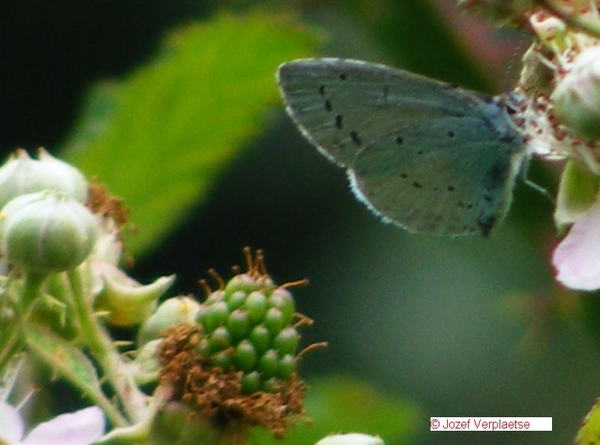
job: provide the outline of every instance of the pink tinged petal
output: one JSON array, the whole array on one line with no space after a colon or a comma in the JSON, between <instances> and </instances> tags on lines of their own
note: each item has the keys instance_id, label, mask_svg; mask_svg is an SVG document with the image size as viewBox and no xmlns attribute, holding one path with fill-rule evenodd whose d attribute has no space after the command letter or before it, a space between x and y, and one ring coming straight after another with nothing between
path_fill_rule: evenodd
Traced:
<instances>
[{"instance_id":1,"label":"pink tinged petal","mask_svg":"<svg viewBox=\"0 0 600 445\"><path fill-rule=\"evenodd\" d=\"M100 409L96 407L89 407L73 413L60 415L49 421L40 424L30 432L21 445L88 445L97 440L103 435L104 427L104 418Z\"/></svg>"},{"instance_id":2,"label":"pink tinged petal","mask_svg":"<svg viewBox=\"0 0 600 445\"><path fill-rule=\"evenodd\" d=\"M23 436L24 426L22 419L16 409L12 406L0 401L0 444L5 442L11 445L19 444L22 437Z\"/></svg>"},{"instance_id":3,"label":"pink tinged petal","mask_svg":"<svg viewBox=\"0 0 600 445\"><path fill-rule=\"evenodd\" d=\"M572 226L568 234L557 247L553 255L553 264L557 272L557 280L567 287L572 289L589 291L600 289L600 200L587 213Z\"/></svg>"}]
</instances>

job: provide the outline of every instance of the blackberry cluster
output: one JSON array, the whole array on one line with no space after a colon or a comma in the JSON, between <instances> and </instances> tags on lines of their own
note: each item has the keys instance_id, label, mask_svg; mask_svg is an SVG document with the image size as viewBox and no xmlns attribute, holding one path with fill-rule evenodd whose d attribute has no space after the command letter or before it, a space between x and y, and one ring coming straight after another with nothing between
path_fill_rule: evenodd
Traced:
<instances>
[{"instance_id":1,"label":"blackberry cluster","mask_svg":"<svg viewBox=\"0 0 600 445\"><path fill-rule=\"evenodd\" d=\"M203 337L196 347L196 352L210 365L228 371L242 371L242 393L249 394L259 391L271 392L290 380L296 370L297 362L296 354L300 337L294 325L295 305L291 294L285 287L276 287L267 275L238 274L230 280L224 288L211 293L198 312L197 321L205 331Z\"/></svg>"}]
</instances>

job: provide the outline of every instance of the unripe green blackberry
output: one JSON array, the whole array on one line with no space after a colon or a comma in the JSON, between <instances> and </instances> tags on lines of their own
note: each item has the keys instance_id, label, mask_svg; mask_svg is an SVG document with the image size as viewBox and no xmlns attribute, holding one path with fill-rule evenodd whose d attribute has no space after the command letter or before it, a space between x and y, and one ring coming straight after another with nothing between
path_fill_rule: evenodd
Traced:
<instances>
[{"instance_id":1,"label":"unripe green blackberry","mask_svg":"<svg viewBox=\"0 0 600 445\"><path fill-rule=\"evenodd\" d=\"M280 355L289 354L294 354L297 349L300 337L296 329L290 326L289 326L282 330L274 337L273 342L273 347L278 351Z\"/></svg>"},{"instance_id":2,"label":"unripe green blackberry","mask_svg":"<svg viewBox=\"0 0 600 445\"><path fill-rule=\"evenodd\" d=\"M261 252L257 252L256 259L251 258L247 249L248 273L238 273L226 284L216 273L211 272L220 288L214 292L203 282L208 297L197 311L196 324L175 326L164 332L159 355L162 366L161 383L172 389L173 399L192 407L201 417L216 421L219 428L235 423L235 428L260 425L270 429L276 437L282 437L289 417L304 414L303 402L305 387L296 370L299 355L297 351L300 337L296 329L299 325L310 324L310 319L295 313L295 305L288 288L305 282L292 283L277 287L266 273ZM303 351L320 346L314 343Z\"/></svg>"},{"instance_id":3,"label":"unripe green blackberry","mask_svg":"<svg viewBox=\"0 0 600 445\"><path fill-rule=\"evenodd\" d=\"M249 315L247 311L243 309L234 309L230 314L227 320L227 327L232 337L236 340L241 340L245 338L248 334L251 328Z\"/></svg>"},{"instance_id":4,"label":"unripe green blackberry","mask_svg":"<svg viewBox=\"0 0 600 445\"><path fill-rule=\"evenodd\" d=\"M229 309L226 303L220 300L214 300L213 304L207 304L200 310L197 320L208 333L212 332L219 326L225 323L229 315Z\"/></svg>"},{"instance_id":5,"label":"unripe green blackberry","mask_svg":"<svg viewBox=\"0 0 600 445\"><path fill-rule=\"evenodd\" d=\"M269 347L271 343L271 335L269 331L263 324L259 324L252 329L248 337L259 353L265 352Z\"/></svg>"},{"instance_id":6,"label":"unripe green blackberry","mask_svg":"<svg viewBox=\"0 0 600 445\"><path fill-rule=\"evenodd\" d=\"M291 323L294 317L295 305L290 292L284 288L276 287L267 275L237 274L222 289L211 293L198 313L197 321L202 327L206 336L205 341L201 342L196 349L208 363L227 371L230 365L234 371L242 371L242 388L244 392L258 388L271 387L291 378L295 368L296 354L300 337L296 329ZM275 381L265 385L264 382L275 377Z\"/></svg>"},{"instance_id":7,"label":"unripe green blackberry","mask_svg":"<svg viewBox=\"0 0 600 445\"><path fill-rule=\"evenodd\" d=\"M270 349L264 353L259 360L258 369L262 376L269 378L273 376L278 368L280 358L276 350Z\"/></svg>"}]
</instances>

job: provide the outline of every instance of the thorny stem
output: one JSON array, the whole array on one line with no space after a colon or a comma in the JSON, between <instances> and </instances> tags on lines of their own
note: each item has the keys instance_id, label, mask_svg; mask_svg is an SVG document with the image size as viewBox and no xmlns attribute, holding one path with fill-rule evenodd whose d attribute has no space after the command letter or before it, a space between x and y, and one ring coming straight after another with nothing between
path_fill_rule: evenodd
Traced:
<instances>
[{"instance_id":1,"label":"thorny stem","mask_svg":"<svg viewBox=\"0 0 600 445\"><path fill-rule=\"evenodd\" d=\"M17 304L21 320L27 317L28 313L31 308L33 303L40 295L41 288L48 274L25 273L24 285Z\"/></svg>"},{"instance_id":2,"label":"thorny stem","mask_svg":"<svg viewBox=\"0 0 600 445\"><path fill-rule=\"evenodd\" d=\"M23 325L36 298L40 296L40 289L47 275L27 273L25 276L24 284L14 304L13 309L17 315L16 320L11 326L3 326L3 334L0 338L0 375L16 354L22 349L23 343ZM10 277L7 283L6 282L2 293L7 293L10 286ZM2 301L7 301L7 298L3 298Z\"/></svg>"},{"instance_id":3,"label":"thorny stem","mask_svg":"<svg viewBox=\"0 0 600 445\"><path fill-rule=\"evenodd\" d=\"M91 306L86 298L79 270L75 269L67 272L71 288L74 305L81 331L81 337L86 341L91 353L101 366L108 380L114 388L121 403L130 418L134 423L146 417L147 408L145 402L145 396L139 389L134 382L124 363L117 352L113 347L110 337L102 326L98 323Z\"/></svg>"}]
</instances>

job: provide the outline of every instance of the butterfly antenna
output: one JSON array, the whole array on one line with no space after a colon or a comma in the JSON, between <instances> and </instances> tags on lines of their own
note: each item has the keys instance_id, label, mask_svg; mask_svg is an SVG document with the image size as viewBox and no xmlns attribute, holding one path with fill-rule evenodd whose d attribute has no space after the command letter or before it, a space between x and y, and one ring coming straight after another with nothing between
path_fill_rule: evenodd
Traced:
<instances>
[{"instance_id":1,"label":"butterfly antenna","mask_svg":"<svg viewBox=\"0 0 600 445\"><path fill-rule=\"evenodd\" d=\"M556 201L552 194L545 188L542 186L526 178L525 177L524 182L525 184L542 195L543 196L550 200L550 201L554 206L556 203Z\"/></svg>"},{"instance_id":2,"label":"butterfly antenna","mask_svg":"<svg viewBox=\"0 0 600 445\"><path fill-rule=\"evenodd\" d=\"M525 163L524 163L520 172L520 176L524 183L540 194L546 198L554 205L556 205L556 201L553 195L544 187L531 180L527 177L529 169L529 165L530 159L527 159Z\"/></svg>"}]
</instances>

